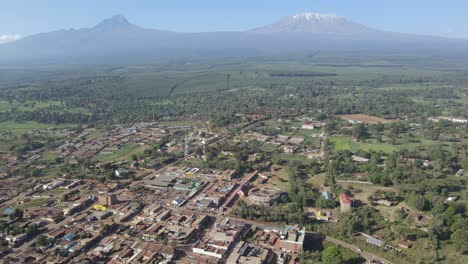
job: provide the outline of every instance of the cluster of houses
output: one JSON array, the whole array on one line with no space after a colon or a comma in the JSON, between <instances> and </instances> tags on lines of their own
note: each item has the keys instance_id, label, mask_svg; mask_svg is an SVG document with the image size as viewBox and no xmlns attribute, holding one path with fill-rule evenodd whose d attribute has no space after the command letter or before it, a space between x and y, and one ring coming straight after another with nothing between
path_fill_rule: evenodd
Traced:
<instances>
[{"instance_id":1,"label":"cluster of houses","mask_svg":"<svg viewBox=\"0 0 468 264\"><path fill-rule=\"evenodd\" d=\"M101 137L89 137L87 136L94 132L90 129L81 132L76 138L84 140L67 140L52 152L62 159L68 158L69 163L75 163L80 159L92 158L99 154L106 155L114 153L127 144L137 144L144 145L161 139L165 132L154 123L139 123L129 127L121 127L119 126L111 130Z\"/></svg>"},{"instance_id":2,"label":"cluster of houses","mask_svg":"<svg viewBox=\"0 0 468 264\"><path fill-rule=\"evenodd\" d=\"M320 144L312 145L314 146L303 147L304 137L300 136L290 136L280 135L272 136L262 135L257 139L265 144L269 144L274 145L278 148L282 150L286 154L293 154L304 155L309 158L313 159L314 158L321 158L320 151ZM311 137L318 137L323 138L324 134L311 134Z\"/></svg>"},{"instance_id":3,"label":"cluster of houses","mask_svg":"<svg viewBox=\"0 0 468 264\"><path fill-rule=\"evenodd\" d=\"M161 263L170 262L175 256L175 249L168 245L167 241L174 241L178 243L186 243L191 239L195 239L201 229L210 223L209 216L189 211L178 211L173 208L155 204L144 204L129 198L136 196L124 189L102 188L113 192L102 192L98 185L90 190L96 191L96 196L89 196L86 192L93 184L82 181L71 184L64 181L59 180L41 185L38 192L52 190L67 186L71 188L64 189L67 199L39 207L27 208L22 216L17 218L11 224L19 227L22 233L12 236L6 233L2 235L9 243L14 253L9 255L12 261L28 261L36 263L64 263L71 260L94 263L105 259L118 261L115 263ZM45 237L45 244L38 244L37 240L26 233L27 227L34 224L40 227L40 233L35 235ZM4 210L4 214L13 214L17 210L10 207ZM33 242L35 246L31 247Z\"/></svg>"},{"instance_id":4,"label":"cluster of houses","mask_svg":"<svg viewBox=\"0 0 468 264\"><path fill-rule=\"evenodd\" d=\"M455 123L459 123L464 124L468 123L468 118L458 117L442 116L438 116L436 117L429 117L428 120L432 122L439 122L440 120L444 120L449 121Z\"/></svg>"},{"instance_id":5,"label":"cluster of houses","mask_svg":"<svg viewBox=\"0 0 468 264\"><path fill-rule=\"evenodd\" d=\"M273 263L274 258L280 263L288 254L296 254L303 250L306 233L303 229L291 226L277 227L270 227L258 228L244 222L225 217L220 219L210 231L198 242L193 247L193 258L201 262L212 263L221 263L224 258L229 263L253 263L266 264ZM250 232L252 237L247 241L243 238Z\"/></svg>"},{"instance_id":6,"label":"cluster of houses","mask_svg":"<svg viewBox=\"0 0 468 264\"><path fill-rule=\"evenodd\" d=\"M5 232L1 234L10 247L12 262L61 263L73 261L77 263L169 263L182 256L189 263L258 263L263 264L287 262L288 256L295 255L303 249L307 234L303 228L288 225L279 227L259 226L254 222L226 216L227 210L239 199L255 205L271 206L287 193L269 184L254 184L254 179L258 176L259 180L268 180L276 168L266 161L265 168L271 168L271 173L254 171L241 176L233 169L221 170L194 167L168 166L158 170L148 168L143 174L124 185L120 182L106 183L90 179L78 180L61 179L36 181L32 179L6 177L0 180L0 194L6 198L1 200L5 223L15 227L15 232ZM148 144L173 131L186 131L186 142L196 141L203 146L217 139L216 135L192 132L192 126L159 127L152 123L143 123L128 127L117 127L101 137L87 139L89 129L76 135L79 141L66 141L56 149L56 154L63 158L69 158L69 162L82 158L90 158L100 154L113 153L126 144ZM304 137L279 135L273 136L263 135L258 140L279 146L286 154L300 153L315 157L320 156L321 143L314 147L304 147ZM336 199L331 192L323 190L320 197L329 202L339 198L341 212L351 212L356 205L355 198L343 192ZM332 209L320 209L310 208L309 217L324 221L336 221ZM301 129L311 130L323 127L325 123L305 119ZM367 242L380 247L390 247L377 238L366 236ZM113 171L118 179L130 173L128 169L121 167ZM394 201L379 198L373 201L377 204L388 206L396 205ZM366 163L369 159L352 155L353 162ZM27 159L40 155L42 149L29 153ZM37 233L26 232L31 225L38 225ZM27 191L19 191L24 186L19 183L28 186ZM168 142L168 147L182 143ZM18 214L19 208L24 208L23 214ZM43 237L41 244L37 242L38 237ZM17 196L13 201L12 195Z\"/></svg>"},{"instance_id":7,"label":"cluster of houses","mask_svg":"<svg viewBox=\"0 0 468 264\"><path fill-rule=\"evenodd\" d=\"M37 263L64 263L72 260L81 263L93 263L105 260L114 263L168 263L179 257L177 249L179 245L187 252L191 260L200 260L210 263L219 263L228 259L230 263L272 263L272 259L281 259L302 249L306 232L298 227L274 228L259 228L241 220L224 216L226 210L239 198L245 199L254 204L270 205L284 193L282 190L269 187L254 187L253 180L259 175L257 170L238 178L233 170L217 170L189 167L178 167L168 166L157 171L153 170L124 187L117 183L106 183L85 179L81 180L55 179L38 183L27 192L13 200L6 201L4 214L12 215L12 225L18 225L18 232L1 234L11 247L8 257L15 262L27 261ZM33 224L38 226L38 232L30 235L25 231ZM23 205L22 215L16 216L18 205ZM254 236L255 242L244 240L247 234ZM39 237L43 237L41 244L37 242Z\"/></svg>"}]
</instances>

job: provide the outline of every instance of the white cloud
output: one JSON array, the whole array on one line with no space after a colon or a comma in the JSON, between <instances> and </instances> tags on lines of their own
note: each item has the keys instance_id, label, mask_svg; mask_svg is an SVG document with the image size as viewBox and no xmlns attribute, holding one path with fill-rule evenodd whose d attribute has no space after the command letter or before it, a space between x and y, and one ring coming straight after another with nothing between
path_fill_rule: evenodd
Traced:
<instances>
[{"instance_id":1,"label":"white cloud","mask_svg":"<svg viewBox=\"0 0 468 264\"><path fill-rule=\"evenodd\" d=\"M0 44L1 44L14 41L17 40L21 38L21 36L17 34L18 35L0 35Z\"/></svg>"}]
</instances>

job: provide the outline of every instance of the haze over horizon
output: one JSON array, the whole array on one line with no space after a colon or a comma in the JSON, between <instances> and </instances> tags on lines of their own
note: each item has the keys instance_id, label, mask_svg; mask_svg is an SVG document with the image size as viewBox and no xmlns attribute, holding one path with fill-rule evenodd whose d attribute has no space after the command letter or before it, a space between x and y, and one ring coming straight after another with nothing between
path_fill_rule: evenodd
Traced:
<instances>
[{"instance_id":1,"label":"haze over horizon","mask_svg":"<svg viewBox=\"0 0 468 264\"><path fill-rule=\"evenodd\" d=\"M390 3L378 3L368 0L360 0L349 3L341 3L341 1L280 1L274 2L261 0L253 3L243 0L232 3L221 3L217 1L207 0L185 3L183 9L179 0L168 3L161 1L137 1L137 3L119 0L115 1L104 0L99 2L87 0L81 1L65 1L49 0L38 2L20 1L5 1L0 12L0 43L12 41L25 36L62 29L78 28L89 28L106 18L116 14L122 14L130 21L136 25L147 28L186 32L231 31L244 31L274 22L283 17L305 12L333 14L364 25L381 30L396 32L468 39L468 20L464 13L468 8L468 4L453 0L445 1L411 1L410 3L397 0Z\"/></svg>"}]
</instances>

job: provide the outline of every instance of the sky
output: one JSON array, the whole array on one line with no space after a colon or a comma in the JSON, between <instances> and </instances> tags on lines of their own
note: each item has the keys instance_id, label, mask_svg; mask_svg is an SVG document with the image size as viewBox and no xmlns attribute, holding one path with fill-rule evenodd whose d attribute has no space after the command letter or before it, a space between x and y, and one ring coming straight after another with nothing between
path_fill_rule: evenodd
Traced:
<instances>
[{"instance_id":1,"label":"sky","mask_svg":"<svg viewBox=\"0 0 468 264\"><path fill-rule=\"evenodd\" d=\"M0 0L0 43L13 40L28 35L62 29L91 27L108 17L117 14L123 14L130 22L143 27L188 32L219 31L234 31L245 30L271 23L282 17L299 13L308 12L334 14L377 29L406 33L412 33L460 38L468 38L468 1L464 0L164 0L8 0Z\"/></svg>"}]
</instances>

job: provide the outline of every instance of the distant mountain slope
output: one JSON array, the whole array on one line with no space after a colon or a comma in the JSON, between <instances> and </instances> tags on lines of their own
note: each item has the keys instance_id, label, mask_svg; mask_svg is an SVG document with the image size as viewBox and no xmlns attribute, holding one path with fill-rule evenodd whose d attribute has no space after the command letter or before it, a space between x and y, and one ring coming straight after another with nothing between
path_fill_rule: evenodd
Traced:
<instances>
[{"instance_id":1,"label":"distant mountain slope","mask_svg":"<svg viewBox=\"0 0 468 264\"><path fill-rule=\"evenodd\" d=\"M92 28L61 30L29 36L16 41L0 45L0 65L65 63L74 64L105 64L146 63L162 60L175 60L183 58L195 58L241 56L259 56L314 52L318 50L337 51L351 51L373 53L386 53L466 56L468 52L468 41L426 36L422 36L385 32L369 28L334 15L306 13L284 18L273 24L243 32L226 32L182 33L143 28L132 24L120 15L106 19Z\"/></svg>"},{"instance_id":2,"label":"distant mountain slope","mask_svg":"<svg viewBox=\"0 0 468 264\"><path fill-rule=\"evenodd\" d=\"M116 55L119 53L127 53L126 57L131 55L149 49L148 44L155 44L171 35L177 34L172 32L141 28L130 23L122 16L114 16L113 18L106 19L92 28L61 30L29 36L16 41L0 45L0 61L4 60L21 61L38 61L45 60L48 62L60 61L66 57L79 60L84 56L89 57L104 58L111 54Z\"/></svg>"}]
</instances>

